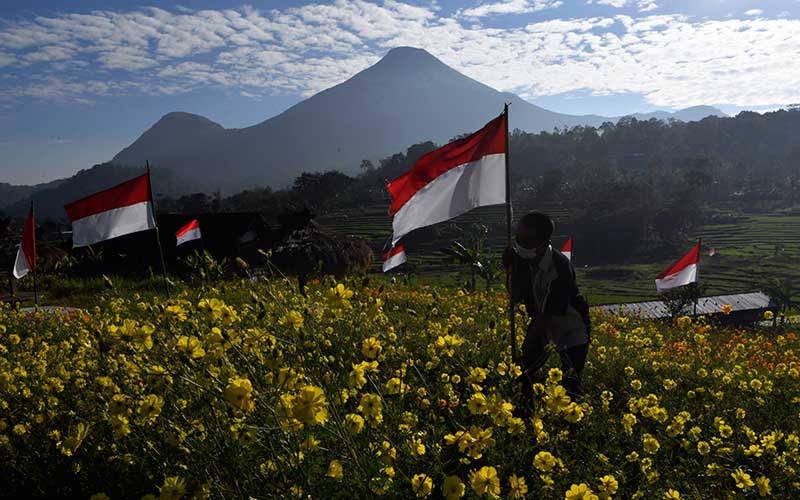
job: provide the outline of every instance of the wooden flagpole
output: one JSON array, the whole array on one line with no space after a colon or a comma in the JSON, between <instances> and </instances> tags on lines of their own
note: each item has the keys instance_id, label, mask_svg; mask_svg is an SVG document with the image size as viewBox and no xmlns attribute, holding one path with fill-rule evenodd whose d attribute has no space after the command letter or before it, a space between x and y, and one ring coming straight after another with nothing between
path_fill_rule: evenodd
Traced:
<instances>
[{"instance_id":1,"label":"wooden flagpole","mask_svg":"<svg viewBox=\"0 0 800 500\"><path fill-rule=\"evenodd\" d=\"M505 124L505 169L507 236L507 246L510 250L513 246L512 223L513 215L511 193L510 164L509 159L510 154L509 147L509 106L507 102L504 106ZM516 336L515 306L513 298L513 276L515 268L513 259L511 270L507 274L507 287L509 295L509 307L510 337L512 360L518 361L517 355Z\"/></svg>"},{"instance_id":2,"label":"wooden flagpole","mask_svg":"<svg viewBox=\"0 0 800 500\"><path fill-rule=\"evenodd\" d=\"M32 227L32 236L34 251L33 275L34 295L35 306L38 310L39 305L38 282L37 278L38 272L38 264L36 256L38 253L36 247L36 234L35 221L34 202L31 198L31 207L30 212Z\"/></svg>"},{"instance_id":3,"label":"wooden flagpole","mask_svg":"<svg viewBox=\"0 0 800 500\"><path fill-rule=\"evenodd\" d=\"M162 247L160 239L160 235L156 215L156 209L155 200L152 191L152 185L149 160L146 163L146 167L148 179L148 187L151 205L153 213L153 217L155 224L155 233L157 245L159 253L162 270L164 284L168 299L171 299L171 296L168 281L166 265Z\"/></svg>"}]
</instances>

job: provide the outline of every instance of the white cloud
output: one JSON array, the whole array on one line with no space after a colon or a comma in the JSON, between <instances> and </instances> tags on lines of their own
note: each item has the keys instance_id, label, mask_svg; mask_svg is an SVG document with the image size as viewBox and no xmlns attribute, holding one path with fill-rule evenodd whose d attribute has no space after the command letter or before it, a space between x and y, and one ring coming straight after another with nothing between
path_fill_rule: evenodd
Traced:
<instances>
[{"instance_id":1,"label":"white cloud","mask_svg":"<svg viewBox=\"0 0 800 500\"><path fill-rule=\"evenodd\" d=\"M750 9L745 12L745 15L753 17L762 15L765 12L761 9Z\"/></svg>"},{"instance_id":2,"label":"white cloud","mask_svg":"<svg viewBox=\"0 0 800 500\"><path fill-rule=\"evenodd\" d=\"M637 8L639 12L648 12L659 8L658 4L650 0L587 0L587 4L594 4L608 6L616 8L631 7Z\"/></svg>"},{"instance_id":3,"label":"white cloud","mask_svg":"<svg viewBox=\"0 0 800 500\"><path fill-rule=\"evenodd\" d=\"M249 97L275 94L310 95L343 81L372 64L392 46L408 45L422 47L459 71L503 91L512 91L529 98L580 91L596 94L639 93L653 106L683 107L698 104L754 106L796 101L796 77L800 72L800 20L758 18L705 20L676 15L618 15L611 17L553 19L505 29L485 27L477 21L497 5L523 6L554 5L559 2L495 2L472 7L486 10L444 17L437 6L423 7L390 0L378 5L363 0L338 0L332 4L313 4L281 10L262 11L249 7L219 10L161 9L151 8L129 11L96 11L89 14L69 14L0 23L0 101L27 98L88 102L108 96L137 93L174 95L205 87L229 88ZM596 0L649 11L653 2L638 0Z\"/></svg>"},{"instance_id":4,"label":"white cloud","mask_svg":"<svg viewBox=\"0 0 800 500\"><path fill-rule=\"evenodd\" d=\"M486 3L459 11L460 15L467 18L479 18L492 15L507 14L521 14L557 8L563 5L563 1L545 0L505 0L500 2Z\"/></svg>"}]
</instances>

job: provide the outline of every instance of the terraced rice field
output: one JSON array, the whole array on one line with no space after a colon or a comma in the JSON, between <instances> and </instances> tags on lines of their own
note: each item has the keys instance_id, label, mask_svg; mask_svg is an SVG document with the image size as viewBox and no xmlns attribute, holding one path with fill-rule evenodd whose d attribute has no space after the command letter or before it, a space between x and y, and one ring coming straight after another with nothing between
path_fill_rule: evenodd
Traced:
<instances>
[{"instance_id":1,"label":"terraced rice field","mask_svg":"<svg viewBox=\"0 0 800 500\"><path fill-rule=\"evenodd\" d=\"M709 293L733 293L757 290L770 278L790 278L800 284L800 208L774 213L742 216L725 223L705 226L691 238L703 238L704 253L701 258L700 271L701 280L709 286ZM670 259L659 258L648 264L614 265L585 267L580 262L580 249L578 246L576 268L582 289L594 304L647 300L656 297L653 278L671 263ZM417 280L453 284L463 282L463 276L458 275L458 267L445 263L439 249L453 239L466 240L465 236L454 229L452 224L443 223L408 241L405 245L409 256L408 271L412 271ZM383 206L367 208L359 213L339 213L319 218L320 223L337 231L367 239L378 257L390 235L391 220ZM486 248L497 254L505 244L505 209L500 206L479 209L456 219L459 227L468 227L473 223L489 224L490 230ZM566 211L554 207L537 207L559 218L566 218ZM560 244L566 236L557 232L553 239L555 244ZM709 257L706 250L712 247L716 249L716 255ZM517 207L517 213L525 213L530 207ZM374 271L379 272L379 262L375 263Z\"/></svg>"}]
</instances>

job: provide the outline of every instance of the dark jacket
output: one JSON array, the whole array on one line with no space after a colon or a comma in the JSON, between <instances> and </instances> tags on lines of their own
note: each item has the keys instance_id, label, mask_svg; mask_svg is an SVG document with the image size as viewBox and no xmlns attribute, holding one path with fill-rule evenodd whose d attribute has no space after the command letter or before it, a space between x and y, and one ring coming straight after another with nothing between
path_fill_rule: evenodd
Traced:
<instances>
[{"instance_id":1,"label":"dark jacket","mask_svg":"<svg viewBox=\"0 0 800 500\"><path fill-rule=\"evenodd\" d=\"M553 261L558 277L551 283L550 290L543 313L549 315L566 315L568 306L572 305L581 312L579 293L574 268L569 260L560 251L553 249ZM538 267L540 258L528 260L521 257L515 253L513 262L512 289L512 297L516 303L524 303L531 316L537 314L535 302L533 299L532 278Z\"/></svg>"}]
</instances>

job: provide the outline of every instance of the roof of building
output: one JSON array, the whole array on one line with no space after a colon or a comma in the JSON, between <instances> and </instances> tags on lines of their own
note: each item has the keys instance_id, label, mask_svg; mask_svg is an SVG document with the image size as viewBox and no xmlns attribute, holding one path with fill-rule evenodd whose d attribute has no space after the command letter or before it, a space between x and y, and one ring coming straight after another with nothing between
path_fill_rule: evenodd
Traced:
<instances>
[{"instance_id":1,"label":"roof of building","mask_svg":"<svg viewBox=\"0 0 800 500\"><path fill-rule=\"evenodd\" d=\"M737 312L768 309L774 306L769 296L760 291L756 292L728 295L722 295L703 297L699 299L697 306L697 315L707 315L720 314L724 305L731 305L731 312ZM641 302L601 305L594 308L604 312L616 314L624 313L647 319L665 318L670 316L668 309L663 301L647 301ZM693 315L693 305L689 304L684 310L684 314Z\"/></svg>"}]
</instances>

